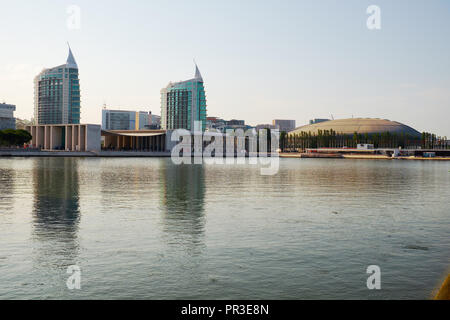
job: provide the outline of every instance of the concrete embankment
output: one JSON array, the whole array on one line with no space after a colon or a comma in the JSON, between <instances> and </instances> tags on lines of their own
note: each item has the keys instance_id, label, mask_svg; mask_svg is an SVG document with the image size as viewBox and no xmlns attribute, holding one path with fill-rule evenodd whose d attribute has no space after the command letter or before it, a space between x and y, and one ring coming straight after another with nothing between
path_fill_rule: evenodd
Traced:
<instances>
[{"instance_id":1,"label":"concrete embankment","mask_svg":"<svg viewBox=\"0 0 450 320\"><path fill-rule=\"evenodd\" d=\"M450 161L450 157L391 157L386 155L370 154L346 154L330 153L332 154L324 153L299 153L294 152L290 153L279 153L280 158L330 158L353 159L368 159L391 160L422 160L429 161L433 160L438 161Z\"/></svg>"},{"instance_id":2,"label":"concrete embankment","mask_svg":"<svg viewBox=\"0 0 450 320\"><path fill-rule=\"evenodd\" d=\"M170 157L170 152L142 152L112 151L90 152L79 152L57 151L30 151L20 150L14 151L0 151L0 157Z\"/></svg>"},{"instance_id":3,"label":"concrete embankment","mask_svg":"<svg viewBox=\"0 0 450 320\"><path fill-rule=\"evenodd\" d=\"M389 160L396 159L385 155L363 154L357 155L348 154L344 154L343 157L347 159L376 159L385 160Z\"/></svg>"},{"instance_id":4,"label":"concrete embankment","mask_svg":"<svg viewBox=\"0 0 450 320\"><path fill-rule=\"evenodd\" d=\"M55 151L24 151L18 150L20 151L0 151L0 157L92 157L99 156L95 153L91 152L77 152Z\"/></svg>"}]
</instances>

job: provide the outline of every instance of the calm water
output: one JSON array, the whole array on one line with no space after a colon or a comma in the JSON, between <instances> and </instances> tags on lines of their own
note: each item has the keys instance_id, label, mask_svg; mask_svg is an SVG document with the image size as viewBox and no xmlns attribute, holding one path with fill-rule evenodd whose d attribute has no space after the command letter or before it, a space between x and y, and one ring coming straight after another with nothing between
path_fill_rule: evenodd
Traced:
<instances>
[{"instance_id":1,"label":"calm water","mask_svg":"<svg viewBox=\"0 0 450 320\"><path fill-rule=\"evenodd\" d=\"M258 166L243 165L174 166L169 159L148 159L14 158L0 160L0 299L91 299L95 298L110 299L224 299L401 298L428 298L450 267L450 162L310 159L281 159L279 174L272 176L261 176ZM67 265L80 265L82 272L82 289L71 291L66 288ZM379 265L382 272L382 290L368 290L366 268L373 264Z\"/></svg>"}]
</instances>

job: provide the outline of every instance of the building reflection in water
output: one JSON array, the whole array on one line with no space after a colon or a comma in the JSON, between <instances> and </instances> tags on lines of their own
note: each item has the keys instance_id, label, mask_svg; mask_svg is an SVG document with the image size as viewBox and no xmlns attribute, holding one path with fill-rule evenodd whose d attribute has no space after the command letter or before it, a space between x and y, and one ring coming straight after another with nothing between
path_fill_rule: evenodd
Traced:
<instances>
[{"instance_id":1,"label":"building reflection in water","mask_svg":"<svg viewBox=\"0 0 450 320\"><path fill-rule=\"evenodd\" d=\"M34 158L33 179L34 200L33 215L33 234L36 241L37 259L45 264L66 265L73 264L78 254L79 247L77 236L80 217L79 202L79 189L78 162L76 158Z\"/></svg>"},{"instance_id":2,"label":"building reflection in water","mask_svg":"<svg viewBox=\"0 0 450 320\"><path fill-rule=\"evenodd\" d=\"M14 194L14 188L15 174L16 174L15 170L8 168L0 168L0 213L4 213L9 212L13 210Z\"/></svg>"},{"instance_id":3,"label":"building reflection in water","mask_svg":"<svg viewBox=\"0 0 450 320\"><path fill-rule=\"evenodd\" d=\"M185 249L191 253L199 253L204 246L204 234L205 222L204 209L205 187L205 175L203 165L173 165L170 160L161 162L161 178L162 194L161 198L163 217L163 231L168 235L167 242Z\"/></svg>"}]
</instances>

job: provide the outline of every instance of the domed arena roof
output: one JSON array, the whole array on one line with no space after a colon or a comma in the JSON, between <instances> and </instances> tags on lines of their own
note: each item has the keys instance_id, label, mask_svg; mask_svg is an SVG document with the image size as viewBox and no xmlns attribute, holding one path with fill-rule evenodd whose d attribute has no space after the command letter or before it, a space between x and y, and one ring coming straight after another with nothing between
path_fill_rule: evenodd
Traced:
<instances>
[{"instance_id":1,"label":"domed arena roof","mask_svg":"<svg viewBox=\"0 0 450 320\"><path fill-rule=\"evenodd\" d=\"M339 134L353 134L356 132L360 134L368 134L383 133L387 132L397 134L402 134L400 133L408 134L412 136L421 136L421 133L410 127L401 123L384 119L372 118L351 118L349 119L345 119L331 120L299 127L289 132L291 134L299 134L302 132L311 132L311 134L317 134L319 130L332 130Z\"/></svg>"}]
</instances>

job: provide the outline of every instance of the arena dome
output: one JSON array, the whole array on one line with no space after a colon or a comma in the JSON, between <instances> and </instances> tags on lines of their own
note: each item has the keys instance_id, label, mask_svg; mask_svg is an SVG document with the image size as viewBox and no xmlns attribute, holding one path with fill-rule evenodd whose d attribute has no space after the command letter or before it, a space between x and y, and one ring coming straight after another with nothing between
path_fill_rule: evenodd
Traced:
<instances>
[{"instance_id":1,"label":"arena dome","mask_svg":"<svg viewBox=\"0 0 450 320\"><path fill-rule=\"evenodd\" d=\"M356 131L359 134L372 134L389 132L395 134L401 134L403 133L412 136L420 137L421 133L410 127L401 123L384 119L372 118L352 118L346 119L331 120L299 127L289 132L289 134L299 134L302 132L310 132L317 135L318 130L332 130L339 134L353 135Z\"/></svg>"}]
</instances>

